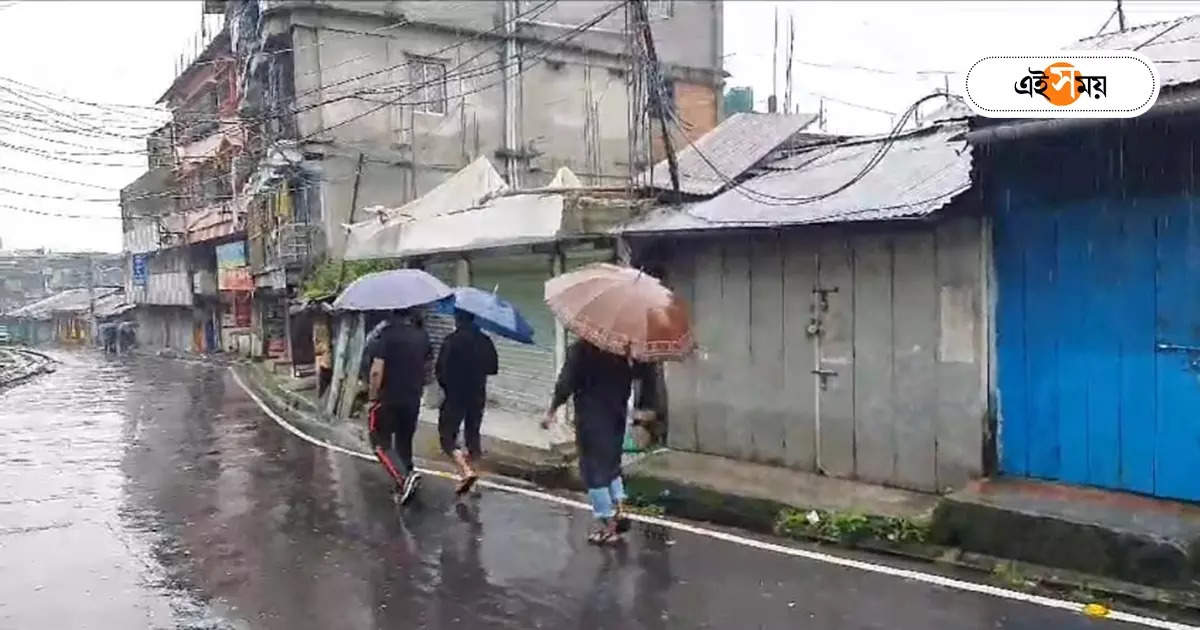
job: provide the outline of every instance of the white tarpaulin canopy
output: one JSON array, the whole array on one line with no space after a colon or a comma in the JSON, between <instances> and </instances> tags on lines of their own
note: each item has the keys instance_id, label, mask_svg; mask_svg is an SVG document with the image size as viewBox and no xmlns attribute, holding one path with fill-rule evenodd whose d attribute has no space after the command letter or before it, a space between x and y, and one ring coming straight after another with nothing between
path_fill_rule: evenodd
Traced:
<instances>
[{"instance_id":1,"label":"white tarpaulin canopy","mask_svg":"<svg viewBox=\"0 0 1200 630\"><path fill-rule=\"evenodd\" d=\"M564 197L555 193L497 196L510 188L486 157L480 157L423 196L398 208L380 210L375 217L350 225L345 258L349 260L393 258L552 241L558 237L562 224ZM546 189L579 188L580 180L563 166Z\"/></svg>"}]
</instances>

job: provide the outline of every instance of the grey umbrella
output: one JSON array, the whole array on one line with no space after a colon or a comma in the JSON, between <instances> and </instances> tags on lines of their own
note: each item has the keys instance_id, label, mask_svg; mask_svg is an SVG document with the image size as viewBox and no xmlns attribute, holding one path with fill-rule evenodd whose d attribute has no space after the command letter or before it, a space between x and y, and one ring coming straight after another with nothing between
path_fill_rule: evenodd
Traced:
<instances>
[{"instance_id":1,"label":"grey umbrella","mask_svg":"<svg viewBox=\"0 0 1200 630\"><path fill-rule=\"evenodd\" d=\"M453 293L451 289L435 277L423 271L414 269L398 269L367 274L354 281L338 296L333 305L334 309L359 311L403 309L437 302L451 297Z\"/></svg>"}]
</instances>

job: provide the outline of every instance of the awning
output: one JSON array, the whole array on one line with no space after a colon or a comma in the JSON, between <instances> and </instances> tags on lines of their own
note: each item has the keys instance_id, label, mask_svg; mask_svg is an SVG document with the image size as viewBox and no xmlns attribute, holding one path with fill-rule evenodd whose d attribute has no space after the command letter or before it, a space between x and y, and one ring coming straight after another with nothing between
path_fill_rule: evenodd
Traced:
<instances>
[{"instance_id":1,"label":"awning","mask_svg":"<svg viewBox=\"0 0 1200 630\"><path fill-rule=\"evenodd\" d=\"M559 237L563 225L564 195L532 192L511 195L507 184L487 159L480 157L422 197L398 208L379 210L379 216L349 226L349 235L345 258L349 260L395 258L554 241ZM581 183L570 170L562 167L546 189L579 188Z\"/></svg>"}]
</instances>

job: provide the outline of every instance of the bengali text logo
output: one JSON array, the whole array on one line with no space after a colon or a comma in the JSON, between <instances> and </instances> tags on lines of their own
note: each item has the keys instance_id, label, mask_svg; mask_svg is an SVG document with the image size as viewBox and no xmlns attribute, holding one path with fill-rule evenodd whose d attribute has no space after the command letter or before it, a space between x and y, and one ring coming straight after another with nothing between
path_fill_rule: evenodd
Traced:
<instances>
[{"instance_id":1,"label":"bengali text logo","mask_svg":"<svg viewBox=\"0 0 1200 630\"><path fill-rule=\"evenodd\" d=\"M1139 54L1131 51L1086 51L1042 56L1022 55L984 57L973 64L967 72L964 89L967 103L980 116L1002 118L1128 118L1138 116L1154 105L1159 91L1159 80L1153 64Z\"/></svg>"}]
</instances>

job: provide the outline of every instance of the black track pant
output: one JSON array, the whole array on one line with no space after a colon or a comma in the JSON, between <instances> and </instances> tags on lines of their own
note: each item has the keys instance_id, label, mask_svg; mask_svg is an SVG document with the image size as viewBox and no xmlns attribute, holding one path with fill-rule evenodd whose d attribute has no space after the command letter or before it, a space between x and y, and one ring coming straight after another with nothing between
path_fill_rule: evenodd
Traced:
<instances>
[{"instance_id":1,"label":"black track pant","mask_svg":"<svg viewBox=\"0 0 1200 630\"><path fill-rule=\"evenodd\" d=\"M374 453L390 476L399 484L413 469L412 444L417 425L419 413L419 403L411 405L387 404L376 403L368 410L368 425L370 442ZM399 465L387 454L394 447Z\"/></svg>"},{"instance_id":2,"label":"black track pant","mask_svg":"<svg viewBox=\"0 0 1200 630\"><path fill-rule=\"evenodd\" d=\"M463 427L466 450L474 460L481 457L481 439L480 432L486 397L485 391L475 391L461 392L452 390L447 391L440 409L438 425L441 449L449 456L457 447L458 433L461 425Z\"/></svg>"}]
</instances>

